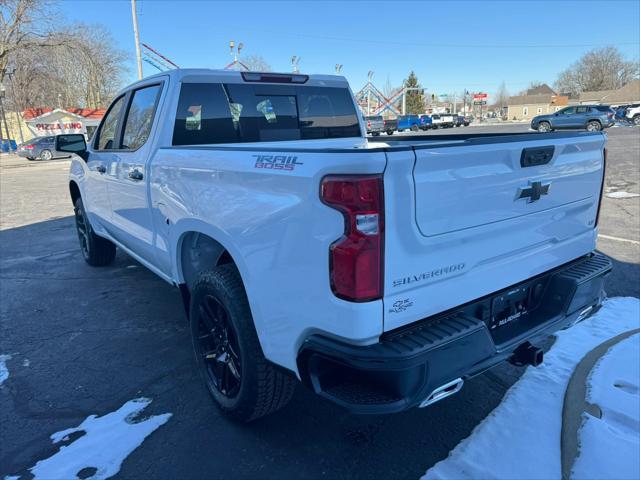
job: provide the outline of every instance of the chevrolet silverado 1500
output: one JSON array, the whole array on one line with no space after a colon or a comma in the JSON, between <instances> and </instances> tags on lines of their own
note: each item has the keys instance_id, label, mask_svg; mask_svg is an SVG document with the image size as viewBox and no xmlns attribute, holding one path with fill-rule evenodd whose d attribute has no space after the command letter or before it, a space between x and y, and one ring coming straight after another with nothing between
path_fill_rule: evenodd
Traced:
<instances>
[{"instance_id":1,"label":"chevrolet silverado 1500","mask_svg":"<svg viewBox=\"0 0 640 480\"><path fill-rule=\"evenodd\" d=\"M601 304L604 278L612 266L608 258L594 252L605 159L605 134L593 132L411 136L392 141L367 141L362 118L344 77L182 69L156 75L137 82L117 95L88 146L82 135L58 135L55 150L77 154L71 162L69 184L81 250L89 265L108 265L120 248L180 291L188 315L198 367L215 402L226 414L243 421L259 418L287 404L298 379L325 398L358 413L392 412L430 404L457 392L466 380L505 360L534 366L543 360L535 339L584 319Z\"/></svg>"}]
</instances>

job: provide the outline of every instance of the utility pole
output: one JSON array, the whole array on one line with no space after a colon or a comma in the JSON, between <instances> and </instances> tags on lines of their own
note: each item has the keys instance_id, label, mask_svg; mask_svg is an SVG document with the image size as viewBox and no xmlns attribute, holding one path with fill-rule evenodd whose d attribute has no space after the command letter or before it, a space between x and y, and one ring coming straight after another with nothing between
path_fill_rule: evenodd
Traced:
<instances>
[{"instance_id":1,"label":"utility pole","mask_svg":"<svg viewBox=\"0 0 640 480\"><path fill-rule=\"evenodd\" d=\"M131 0L132 17L134 34L136 51L137 62L138 78L141 79L143 78L142 62L139 36L138 27L137 13L136 8L136 0Z\"/></svg>"},{"instance_id":2,"label":"utility pole","mask_svg":"<svg viewBox=\"0 0 640 480\"><path fill-rule=\"evenodd\" d=\"M463 95L463 115L467 115L466 108L466 100L468 93L469 92L465 89L464 88Z\"/></svg>"},{"instance_id":3,"label":"utility pole","mask_svg":"<svg viewBox=\"0 0 640 480\"><path fill-rule=\"evenodd\" d=\"M367 94L367 115L370 115L371 111L371 96L372 78L374 73L373 71L369 71L367 75L368 75L368 82L367 89L368 87Z\"/></svg>"}]
</instances>

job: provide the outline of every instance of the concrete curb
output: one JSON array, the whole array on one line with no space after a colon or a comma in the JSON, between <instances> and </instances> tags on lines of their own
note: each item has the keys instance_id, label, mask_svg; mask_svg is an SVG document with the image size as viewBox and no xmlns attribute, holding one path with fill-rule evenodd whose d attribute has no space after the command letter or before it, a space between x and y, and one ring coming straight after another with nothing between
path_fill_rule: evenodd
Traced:
<instances>
[{"instance_id":1,"label":"concrete curb","mask_svg":"<svg viewBox=\"0 0 640 480\"><path fill-rule=\"evenodd\" d=\"M583 423L582 414L585 412L600 419L601 411L599 406L591 404L586 401L587 385L587 380L591 371L599 359L612 347L618 343L640 332L639 328L618 335L602 343L586 354L576 367L568 383L563 402L561 438L561 458L562 480L569 480L573 465L579 454L578 432Z\"/></svg>"}]
</instances>

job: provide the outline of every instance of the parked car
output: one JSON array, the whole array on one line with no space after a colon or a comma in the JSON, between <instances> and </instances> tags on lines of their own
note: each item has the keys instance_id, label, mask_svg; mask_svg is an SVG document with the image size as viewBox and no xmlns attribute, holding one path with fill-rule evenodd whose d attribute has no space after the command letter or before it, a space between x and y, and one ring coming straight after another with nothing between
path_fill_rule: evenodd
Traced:
<instances>
[{"instance_id":1,"label":"parked car","mask_svg":"<svg viewBox=\"0 0 640 480\"><path fill-rule=\"evenodd\" d=\"M424 131L429 130L432 126L432 119L430 115L420 115L419 119L420 123L419 128Z\"/></svg>"},{"instance_id":2,"label":"parked car","mask_svg":"<svg viewBox=\"0 0 640 480\"><path fill-rule=\"evenodd\" d=\"M418 131L420 124L420 120L418 115L402 115L397 118L398 131L401 132L405 130Z\"/></svg>"},{"instance_id":3,"label":"parked car","mask_svg":"<svg viewBox=\"0 0 640 480\"><path fill-rule=\"evenodd\" d=\"M187 313L197 366L212 397L224 414L241 421L255 420L286 405L299 379L324 398L357 413L389 413L432 404L460 391L465 381L506 360L522 365L539 365L544 352L534 345L553 331L573 325L596 311L604 298L603 283L612 261L595 251L603 178L605 135L600 133L460 135L455 143L405 136L383 143L366 136L346 79L337 76L178 69L146 78L118 92L88 147L83 135L59 135L56 150L76 154L70 162L69 189L82 256L90 266L111 264L119 247L179 291ZM145 291L131 292L141 304ZM109 301L104 301L103 315L109 315Z\"/></svg>"},{"instance_id":4,"label":"parked car","mask_svg":"<svg viewBox=\"0 0 640 480\"><path fill-rule=\"evenodd\" d=\"M464 117L459 115L455 115L454 118L456 127L460 127L465 126Z\"/></svg>"},{"instance_id":5,"label":"parked car","mask_svg":"<svg viewBox=\"0 0 640 480\"><path fill-rule=\"evenodd\" d=\"M397 130L398 124L398 123L397 119L390 118L386 118L383 122L384 122L384 130L386 131L387 135L393 135L393 133Z\"/></svg>"},{"instance_id":6,"label":"parked car","mask_svg":"<svg viewBox=\"0 0 640 480\"><path fill-rule=\"evenodd\" d=\"M375 136L380 135L380 133L385 131L384 125L384 121L382 116L365 116L364 118L366 126L367 134L371 134Z\"/></svg>"},{"instance_id":7,"label":"parked car","mask_svg":"<svg viewBox=\"0 0 640 480\"><path fill-rule=\"evenodd\" d=\"M626 116L627 110L632 106L630 105L619 105L612 108L615 110L614 119L617 123L626 122Z\"/></svg>"},{"instance_id":8,"label":"parked car","mask_svg":"<svg viewBox=\"0 0 640 480\"><path fill-rule=\"evenodd\" d=\"M531 128L540 132L547 132L558 129L585 129L588 131L599 131L605 128L611 127L615 122L614 117L615 112L610 106L602 105L579 105L566 107L553 114L540 115L533 118L531 122Z\"/></svg>"},{"instance_id":9,"label":"parked car","mask_svg":"<svg viewBox=\"0 0 640 480\"><path fill-rule=\"evenodd\" d=\"M629 121L636 125L640 125L640 105L635 105L627 109L625 117Z\"/></svg>"},{"instance_id":10,"label":"parked car","mask_svg":"<svg viewBox=\"0 0 640 480\"><path fill-rule=\"evenodd\" d=\"M463 125L468 127L473 120L473 116L470 116L468 115L463 117Z\"/></svg>"},{"instance_id":11,"label":"parked car","mask_svg":"<svg viewBox=\"0 0 640 480\"><path fill-rule=\"evenodd\" d=\"M457 117L452 114L448 113L445 113L440 115L442 120L440 126L446 128L451 128L455 126L456 121L455 118Z\"/></svg>"},{"instance_id":12,"label":"parked car","mask_svg":"<svg viewBox=\"0 0 640 480\"><path fill-rule=\"evenodd\" d=\"M17 152L18 156L32 160L50 160L54 158L65 157L70 156L66 153L55 151L55 136L44 136L42 137L37 137L26 142L18 146Z\"/></svg>"}]
</instances>

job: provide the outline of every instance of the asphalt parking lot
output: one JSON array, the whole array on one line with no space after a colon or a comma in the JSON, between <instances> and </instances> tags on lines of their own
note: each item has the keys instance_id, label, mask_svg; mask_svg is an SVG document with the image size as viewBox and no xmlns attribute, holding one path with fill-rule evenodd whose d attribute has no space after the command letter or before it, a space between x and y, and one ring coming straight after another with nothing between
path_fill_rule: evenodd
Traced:
<instances>
[{"instance_id":1,"label":"asphalt parking lot","mask_svg":"<svg viewBox=\"0 0 640 480\"><path fill-rule=\"evenodd\" d=\"M151 435L123 463L118 478L397 478L418 478L436 462L444 458L496 406L524 369L505 364L466 383L461 393L427 408L386 416L353 416L300 386L288 408L249 426L236 425L217 412L196 372L189 331L177 291L119 251L113 266L93 269L84 263L78 245L67 188L68 160L37 162L0 156L0 355L11 355L6 363L10 376L0 388L0 475L18 475L29 479L28 469L60 448L48 438L55 432L79 425L88 415L111 413L133 398L146 397L154 400L144 414L172 413L171 419ZM614 259L614 271L607 283L608 296L640 296L640 197L640 142L640 129L632 127L609 128L608 159L605 195L601 212L599 249ZM488 131L525 131L524 125L454 128L443 133L460 133Z\"/></svg>"}]
</instances>

